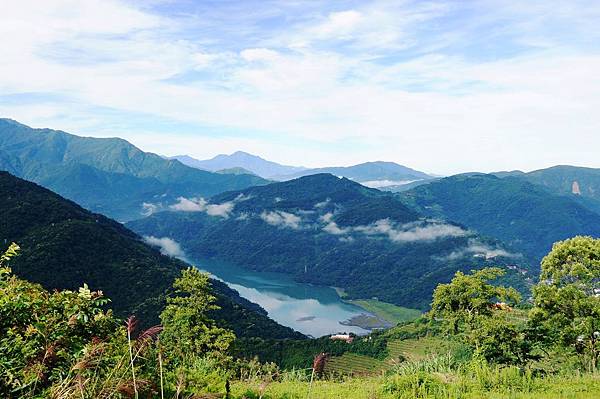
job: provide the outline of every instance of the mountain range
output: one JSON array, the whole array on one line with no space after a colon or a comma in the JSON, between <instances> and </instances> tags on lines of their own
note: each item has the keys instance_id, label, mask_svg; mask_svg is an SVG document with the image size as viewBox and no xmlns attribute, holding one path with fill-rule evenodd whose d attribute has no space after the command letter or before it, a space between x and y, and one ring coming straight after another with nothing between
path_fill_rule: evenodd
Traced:
<instances>
[{"instance_id":1,"label":"mountain range","mask_svg":"<svg viewBox=\"0 0 600 399\"><path fill-rule=\"evenodd\" d=\"M429 219L406 206L394 195L365 187L348 179L325 174L318 174L287 181L225 193L211 197L209 204L198 204L192 199L182 200L179 207L128 223L128 227L139 233L176 241L189 258L225 260L253 270L292 274L297 281L341 287L350 298L376 298L408 307L427 308L432 290L440 282L449 281L457 270L467 271L494 264L516 267L521 259L520 255L511 253L496 240L473 233L463 226L454 223ZM510 275L515 286L526 286L525 277L516 272Z\"/></svg>"},{"instance_id":2,"label":"mountain range","mask_svg":"<svg viewBox=\"0 0 600 399\"><path fill-rule=\"evenodd\" d=\"M302 167L283 165L270 161L264 159L258 156L241 151L237 151L231 154L220 154L211 159L205 160L198 160L187 155L180 155L167 158L170 159L175 159L188 166L205 170L217 172L217 171L226 170L237 168L241 168L264 178L271 179L276 176L292 174L307 169Z\"/></svg>"},{"instance_id":3,"label":"mountain range","mask_svg":"<svg viewBox=\"0 0 600 399\"><path fill-rule=\"evenodd\" d=\"M22 247L20 254L11 264L13 271L19 276L41 284L48 289L77 289L85 283L95 290L101 290L112 300L111 307L121 318L135 313L144 325L158 324L158 315L164 306L165 296L183 267L188 267L185 263L162 254L124 226L104 216L92 213L48 190L33 183L22 180L5 172L0 172L0 253L13 241ZM212 313L221 325L232 329L240 336L253 336L267 338L301 338L302 335L269 319L261 307L244 299L236 292L220 281L210 280L220 309Z\"/></svg>"},{"instance_id":4,"label":"mountain range","mask_svg":"<svg viewBox=\"0 0 600 399\"><path fill-rule=\"evenodd\" d=\"M0 119L0 170L5 170L17 176L40 184L80 204L86 208L123 221L139 218L165 206L182 196L208 196L223 192L268 183L259 176L213 173L189 167L175 160L167 160L155 154L144 152L126 141L118 138L97 138L81 137L50 129L34 129L9 119Z\"/></svg>"},{"instance_id":5,"label":"mountain range","mask_svg":"<svg viewBox=\"0 0 600 399\"><path fill-rule=\"evenodd\" d=\"M391 162L368 162L346 167L336 167L310 168L282 165L242 151L238 151L229 155L222 154L208 160L198 160L186 155L181 155L168 158L177 160L189 166L210 171L231 171L231 173L243 173L243 171L276 181L284 181L315 174L326 173L341 177L345 177L370 187L377 188L391 186L400 186L411 182L431 179L434 177L425 173Z\"/></svg>"},{"instance_id":6,"label":"mountain range","mask_svg":"<svg viewBox=\"0 0 600 399\"><path fill-rule=\"evenodd\" d=\"M433 177L425 173L391 162L375 161L377 162L368 162L346 167L329 167L303 170L289 175L279 176L274 177L277 180L288 180L300 177L322 173L328 173L340 177L344 177L372 188L379 188L394 185L401 185L416 181L427 180Z\"/></svg>"},{"instance_id":7,"label":"mountain range","mask_svg":"<svg viewBox=\"0 0 600 399\"><path fill-rule=\"evenodd\" d=\"M404 306L426 309L433 286L448 281L455 272L499 264L509 270L509 282L525 291L530 277L537 273L539 262L554 242L577 235L600 236L600 169L559 166L527 173L515 171L488 174L468 173L440 179L394 163L371 162L349 167L310 169L280 165L243 152L219 156L202 165L214 171L201 170L190 158L168 159L141 150L124 140L87 138L49 129L34 129L8 119L0 119L0 169L37 183L83 206L4 173L0 239L22 243L26 248L15 269L20 273L51 288L75 288L84 281L111 294L118 312L133 311L155 317L160 299L184 263L158 254L149 244L175 247L179 255L197 260L218 259L254 270L287 273L299 281L343 288L349 298L375 298ZM240 298L223 284L215 281L224 308L241 320L256 319L256 326L267 326L268 320L261 308ZM128 229L101 214L127 223ZM289 331L267 328L284 337ZM368 188L374 186L397 193Z\"/></svg>"}]
</instances>

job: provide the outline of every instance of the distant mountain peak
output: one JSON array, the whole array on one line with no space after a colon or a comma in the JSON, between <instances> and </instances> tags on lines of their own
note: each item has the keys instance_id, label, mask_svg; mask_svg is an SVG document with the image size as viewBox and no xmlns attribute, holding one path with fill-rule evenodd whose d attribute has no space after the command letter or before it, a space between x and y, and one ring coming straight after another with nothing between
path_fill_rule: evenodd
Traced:
<instances>
[{"instance_id":1,"label":"distant mountain peak","mask_svg":"<svg viewBox=\"0 0 600 399\"><path fill-rule=\"evenodd\" d=\"M204 160L199 160L187 155L181 155L168 158L172 159L176 159L188 166L209 171L216 171L240 168L244 169L264 178L271 178L277 175L294 173L306 169L301 167L278 164L278 163L266 160L262 157L243 151L239 150L229 154L220 154L210 159Z\"/></svg>"}]
</instances>

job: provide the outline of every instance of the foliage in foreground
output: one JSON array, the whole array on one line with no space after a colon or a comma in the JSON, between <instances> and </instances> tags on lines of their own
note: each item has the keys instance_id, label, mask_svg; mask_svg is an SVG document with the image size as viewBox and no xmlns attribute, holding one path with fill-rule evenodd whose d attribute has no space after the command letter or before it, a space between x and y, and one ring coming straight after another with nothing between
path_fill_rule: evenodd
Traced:
<instances>
[{"instance_id":1,"label":"foliage in foreground","mask_svg":"<svg viewBox=\"0 0 600 399\"><path fill-rule=\"evenodd\" d=\"M18 253L18 247L13 244L0 260L0 397L45 397L66 398L131 397L164 395L186 397L198 392L224 391L229 373L222 365L230 361L226 353L233 337L232 332L217 327L206 315L214 306L214 297L210 295L208 277L195 269L186 269L175 285L176 291L162 315L163 326L155 326L143 331L138 331L136 318L130 317L125 325L102 307L109 301L99 291L93 292L86 285L77 292L67 290L48 292L40 286L15 277L6 263Z\"/></svg>"}]
</instances>

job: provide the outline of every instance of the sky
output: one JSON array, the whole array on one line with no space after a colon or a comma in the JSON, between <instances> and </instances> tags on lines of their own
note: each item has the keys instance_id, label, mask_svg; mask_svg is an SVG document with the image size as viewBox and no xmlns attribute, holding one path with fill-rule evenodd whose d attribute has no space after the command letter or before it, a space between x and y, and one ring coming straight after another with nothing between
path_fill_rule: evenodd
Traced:
<instances>
[{"instance_id":1,"label":"sky","mask_svg":"<svg viewBox=\"0 0 600 399\"><path fill-rule=\"evenodd\" d=\"M353 164L377 160L394 161L426 172L444 175L468 171L531 170L559 164L600 167L600 1L556 0L353 1L285 0L146 0L0 0L0 115L36 127L47 127L87 136L125 138L142 149L164 155L187 154L200 159L241 149L280 163L311 167Z\"/></svg>"}]
</instances>

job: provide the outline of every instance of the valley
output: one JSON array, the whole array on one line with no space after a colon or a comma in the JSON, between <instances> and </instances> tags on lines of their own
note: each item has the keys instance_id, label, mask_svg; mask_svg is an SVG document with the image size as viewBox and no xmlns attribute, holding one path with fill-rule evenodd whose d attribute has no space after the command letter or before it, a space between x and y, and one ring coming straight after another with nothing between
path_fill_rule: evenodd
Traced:
<instances>
[{"instance_id":1,"label":"valley","mask_svg":"<svg viewBox=\"0 0 600 399\"><path fill-rule=\"evenodd\" d=\"M0 399L600 399L600 0L471 1L451 0L143 0L0 0Z\"/></svg>"},{"instance_id":2,"label":"valley","mask_svg":"<svg viewBox=\"0 0 600 399\"><path fill-rule=\"evenodd\" d=\"M116 317L137 316L140 326L170 323L165 309L184 298L176 295L181 286L194 292L195 285L178 285L186 277L206 280L205 312L190 328L205 324L228 341L228 331L237 336L228 353L245 367L276 368L295 384L273 379L270 391L293 391L307 382L304 372L317 352L327 353L324 375L358 378L360 389L386 384L391 391L404 389L397 377L419 368L444 370L478 390L479 378L460 368L472 345L484 345L470 328L506 328L517 346L498 355L491 348L488 357L501 356L513 366L522 350L528 353L529 332L523 332L528 324L547 322L526 309L542 291L535 286L554 243L576 236L599 236L600 216L595 187L600 183L600 175L586 168L562 167L528 173L466 174L435 178L395 164L369 163L342 169L294 170L298 177L276 181L264 179L247 169L250 161L275 170L294 167L277 164L246 154L218 158L212 172L146 153L118 139L95 141L61 132L28 128L13 121L0 120L0 149L5 172L0 172L0 226L1 250L13 251L11 242L19 243L18 255L11 260L12 285L40 283L39 290L78 290L87 299L89 288L105 291ZM437 293L470 278L470 289L483 290L488 296L481 311L489 318L460 322L463 330L453 330L450 316L436 317L434 312L454 312L454 305L435 305L447 297ZM242 378L233 385L233 391L253 388ZM578 237L572 245L595 245L591 238ZM491 364L485 368L491 377L504 373ZM511 305L492 301L507 294ZM119 223L102 213L123 218ZM443 385L450 391L461 388Z\"/></svg>"}]
</instances>

